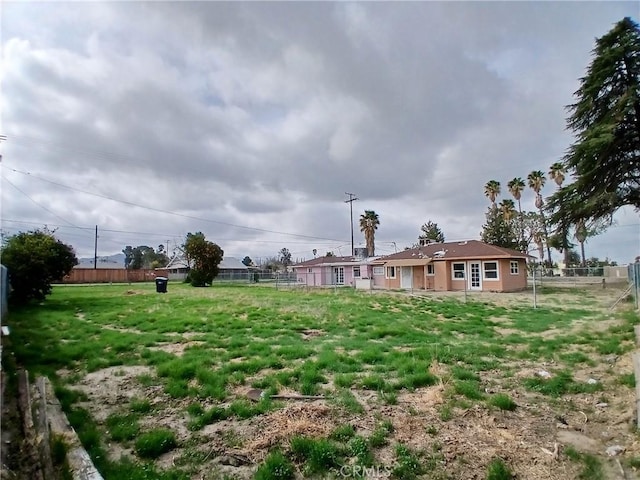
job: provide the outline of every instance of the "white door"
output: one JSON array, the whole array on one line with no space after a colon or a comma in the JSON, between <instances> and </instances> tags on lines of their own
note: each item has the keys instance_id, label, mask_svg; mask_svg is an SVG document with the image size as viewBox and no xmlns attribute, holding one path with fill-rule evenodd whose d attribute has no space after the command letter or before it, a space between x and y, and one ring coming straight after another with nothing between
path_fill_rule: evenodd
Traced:
<instances>
[{"instance_id":1,"label":"white door","mask_svg":"<svg viewBox=\"0 0 640 480\"><path fill-rule=\"evenodd\" d=\"M333 283L337 285L343 285L344 283L344 267L334 267L334 279L333 277L334 282Z\"/></svg>"},{"instance_id":2,"label":"white door","mask_svg":"<svg viewBox=\"0 0 640 480\"><path fill-rule=\"evenodd\" d=\"M474 290L482 290L481 271L481 264L478 262L470 262L469 267L470 265L469 289Z\"/></svg>"},{"instance_id":3,"label":"white door","mask_svg":"<svg viewBox=\"0 0 640 480\"><path fill-rule=\"evenodd\" d=\"M400 267L401 269L401 288L409 289L412 288L412 276L413 278L412 269L414 267L408 267L404 266L406 267Z\"/></svg>"}]
</instances>

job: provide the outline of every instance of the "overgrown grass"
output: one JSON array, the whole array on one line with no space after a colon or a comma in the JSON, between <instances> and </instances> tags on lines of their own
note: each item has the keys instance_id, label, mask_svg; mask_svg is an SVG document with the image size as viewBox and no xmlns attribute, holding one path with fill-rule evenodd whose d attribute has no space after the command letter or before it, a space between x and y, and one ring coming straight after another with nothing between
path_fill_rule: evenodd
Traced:
<instances>
[{"instance_id":1,"label":"overgrown grass","mask_svg":"<svg viewBox=\"0 0 640 480\"><path fill-rule=\"evenodd\" d=\"M47 301L12 311L10 319L16 357L33 375L44 374L53 379L64 408L98 466L106 472L119 471L122 478L140 478L137 473L122 473L119 468L137 471L135 461L108 462L100 444L105 438L136 445L141 437L154 444L141 430L139 420L164 408L145 397L134 397L126 408L113 414L100 426L76 403L87 398L67 387L87 372L113 366L146 365L156 370L135 379L142 390L157 385L171 398L188 404L188 428L194 432L211 423L231 419L242 420L265 413L282 405L266 400L255 404L231 394L246 385L276 393L284 388L303 394L326 394L331 406L345 415L358 416L366 411L359 399L377 393L379 406L400 404L405 392L427 388L439 381L447 384L449 397L438 412L442 421L453 419L456 407L465 408L480 401L507 411L516 407L508 394L486 395L484 389L487 372L502 371L512 385L555 398L576 393L594 394L603 389L601 381L594 385L576 381L569 372L577 367L594 365L601 355L622 354L633 346L633 326L638 316L622 314L623 323L597 334L585 327L585 319L602 319L577 303L556 308L521 306L508 308L471 300L467 304L452 298L426 298L385 295L364 295L351 289L303 292L280 291L267 287L227 286L201 290L173 283L167 295L156 295L153 284L95 286L56 287ZM369 453L387 443L392 432L379 426L371 435L363 437L345 427L306 454L302 462L309 469L334 469L343 461L370 463ZM550 379L514 377L512 363L522 361L538 364L553 359L555 368ZM407 473L413 460L428 458L398 447L395 454ZM139 455L152 457L172 443L169 439L162 449L142 447ZM162 349L171 343L185 344L179 355ZM435 361L448 373L439 378L431 372ZM621 374L619 382L632 387L633 375ZM75 373L71 377L58 378L61 368ZM508 329L507 335L498 334L499 328Z\"/></svg>"}]
</instances>

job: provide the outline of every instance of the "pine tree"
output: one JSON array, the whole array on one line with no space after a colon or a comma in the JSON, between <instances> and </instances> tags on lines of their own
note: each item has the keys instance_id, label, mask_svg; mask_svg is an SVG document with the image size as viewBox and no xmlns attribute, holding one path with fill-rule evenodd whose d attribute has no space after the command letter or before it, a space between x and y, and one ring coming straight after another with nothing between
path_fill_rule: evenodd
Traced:
<instances>
[{"instance_id":1,"label":"pine tree","mask_svg":"<svg viewBox=\"0 0 640 480\"><path fill-rule=\"evenodd\" d=\"M567 121L568 128L574 132L576 139L569 149L563 161L566 171L575 177L575 182L562 188L551 197L549 205L553 212L552 223L557 226L562 223L560 217L564 216L564 224L576 225L579 221L609 218L620 206L631 205L640 209L640 30L637 24L628 17L619 22L604 36L596 40L592 61L575 94L577 102L567 107L570 115ZM572 208L561 209L561 202L571 202Z\"/></svg>"}]
</instances>

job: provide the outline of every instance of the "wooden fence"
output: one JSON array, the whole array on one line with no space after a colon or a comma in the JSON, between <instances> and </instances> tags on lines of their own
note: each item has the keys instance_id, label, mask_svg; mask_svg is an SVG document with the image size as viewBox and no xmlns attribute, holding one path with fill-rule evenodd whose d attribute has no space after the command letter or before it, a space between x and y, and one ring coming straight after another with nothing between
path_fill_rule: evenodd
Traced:
<instances>
[{"instance_id":1,"label":"wooden fence","mask_svg":"<svg viewBox=\"0 0 640 480\"><path fill-rule=\"evenodd\" d=\"M162 276L153 269L130 270L120 269L99 268L101 269L73 269L69 275L63 278L62 283L69 284L94 283L120 283L139 282L154 281L156 276Z\"/></svg>"}]
</instances>

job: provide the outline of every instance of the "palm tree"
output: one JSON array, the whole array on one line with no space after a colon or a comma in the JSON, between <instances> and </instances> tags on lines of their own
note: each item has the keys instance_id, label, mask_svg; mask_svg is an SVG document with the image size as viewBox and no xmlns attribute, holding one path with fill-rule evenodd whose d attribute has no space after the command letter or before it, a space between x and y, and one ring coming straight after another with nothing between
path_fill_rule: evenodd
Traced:
<instances>
[{"instance_id":1,"label":"palm tree","mask_svg":"<svg viewBox=\"0 0 640 480\"><path fill-rule=\"evenodd\" d=\"M511 195L515 198L518 203L519 220L520 238L521 249L526 253L526 247L524 244L524 228L522 215L521 202L521 194L525 187L525 183L523 179L519 177L517 177L508 182L508 188Z\"/></svg>"},{"instance_id":2,"label":"palm tree","mask_svg":"<svg viewBox=\"0 0 640 480\"><path fill-rule=\"evenodd\" d=\"M580 244L581 248L581 266L584 267L586 266L586 260L585 256L584 243L588 235L588 232L584 220L580 219L576 226L575 236Z\"/></svg>"},{"instance_id":3,"label":"palm tree","mask_svg":"<svg viewBox=\"0 0 640 480\"><path fill-rule=\"evenodd\" d=\"M546 182L546 179L542 171L538 170L539 171L532 171L527 177L528 182L528 186L533 189L536 194L536 198L535 203L536 208L541 209L544 204L542 197L540 193Z\"/></svg>"},{"instance_id":4,"label":"palm tree","mask_svg":"<svg viewBox=\"0 0 640 480\"><path fill-rule=\"evenodd\" d=\"M564 165L560 162L554 162L550 167L548 174L549 178L554 181L559 189L561 188L563 183L565 179L565 175L566 171ZM561 222L560 226L562 238L561 238L563 254L563 261L565 265L566 269L569 261L569 250L568 246L567 233L568 227L565 222Z\"/></svg>"},{"instance_id":5,"label":"palm tree","mask_svg":"<svg viewBox=\"0 0 640 480\"><path fill-rule=\"evenodd\" d=\"M539 257L542 263L544 256L544 247L543 240L541 232L538 231L533 234L533 240L536 245L537 245L539 254Z\"/></svg>"},{"instance_id":6,"label":"palm tree","mask_svg":"<svg viewBox=\"0 0 640 480\"><path fill-rule=\"evenodd\" d=\"M364 233L365 237L366 245L369 256L375 256L375 231L380 223L378 215L372 210L365 210L365 214L361 215L359 223L360 227L360 231Z\"/></svg>"},{"instance_id":7,"label":"palm tree","mask_svg":"<svg viewBox=\"0 0 640 480\"><path fill-rule=\"evenodd\" d=\"M489 199L495 209L496 204L495 202L497 197L500 193L500 182L495 180L491 180L487 182L484 188L484 193Z\"/></svg>"},{"instance_id":8,"label":"palm tree","mask_svg":"<svg viewBox=\"0 0 640 480\"><path fill-rule=\"evenodd\" d=\"M509 223L513 219L516 214L515 205L512 199L503 199L499 206L502 214L505 221Z\"/></svg>"},{"instance_id":9,"label":"palm tree","mask_svg":"<svg viewBox=\"0 0 640 480\"><path fill-rule=\"evenodd\" d=\"M544 202L540 193L546 182L545 173L539 170L530 172L527 177L528 185L536 194L535 206L539 209L542 219L544 238L546 245L549 269L552 265L551 252L549 245L548 233L544 213L542 209Z\"/></svg>"},{"instance_id":10,"label":"palm tree","mask_svg":"<svg viewBox=\"0 0 640 480\"><path fill-rule=\"evenodd\" d=\"M552 164L548 173L550 179L555 181L556 185L560 188L565 179L566 170L564 166L561 162L556 162Z\"/></svg>"}]
</instances>

